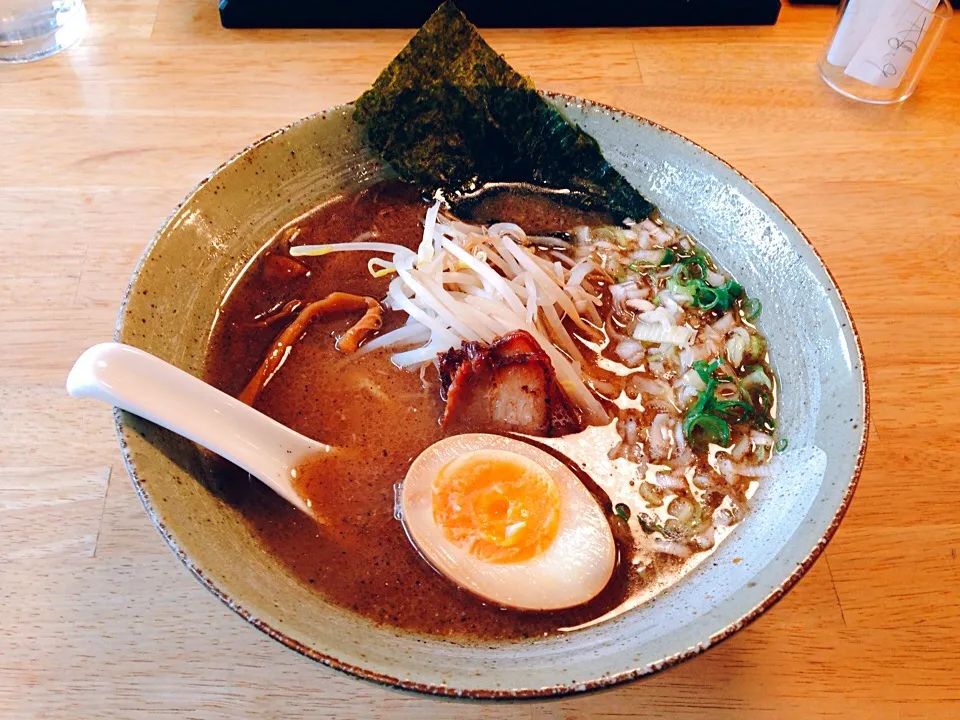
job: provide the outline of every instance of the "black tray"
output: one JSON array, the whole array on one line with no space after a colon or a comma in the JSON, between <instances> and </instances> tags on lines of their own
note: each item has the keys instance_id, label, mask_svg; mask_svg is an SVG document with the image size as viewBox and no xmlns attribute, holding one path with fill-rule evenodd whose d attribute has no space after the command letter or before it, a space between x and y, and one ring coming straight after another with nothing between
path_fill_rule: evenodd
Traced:
<instances>
[{"instance_id":1,"label":"black tray","mask_svg":"<svg viewBox=\"0 0 960 720\"><path fill-rule=\"evenodd\" d=\"M555 0L528 0L505 2L494 0L460 0L457 4L474 24L481 27L555 27L740 25L774 24L780 10L780 0L588 0L576 3L566 3ZM356 3L318 0L220 0L220 14L223 27L237 28L415 28L420 26L438 6L439 0L368 0Z\"/></svg>"}]
</instances>

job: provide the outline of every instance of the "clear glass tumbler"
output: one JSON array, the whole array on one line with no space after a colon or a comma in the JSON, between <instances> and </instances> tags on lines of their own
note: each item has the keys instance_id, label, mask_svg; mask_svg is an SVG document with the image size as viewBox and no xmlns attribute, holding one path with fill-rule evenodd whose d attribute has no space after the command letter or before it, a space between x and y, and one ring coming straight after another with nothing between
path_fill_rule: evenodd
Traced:
<instances>
[{"instance_id":1,"label":"clear glass tumbler","mask_svg":"<svg viewBox=\"0 0 960 720\"><path fill-rule=\"evenodd\" d=\"M862 101L881 104L901 102L912 94L953 13L949 0L844 0L839 8L836 25L827 39L818 61L820 75L827 84L845 96Z\"/></svg>"},{"instance_id":2,"label":"clear glass tumbler","mask_svg":"<svg viewBox=\"0 0 960 720\"><path fill-rule=\"evenodd\" d=\"M43 58L71 45L82 36L86 27L86 12L82 0L0 0L0 62L24 62Z\"/></svg>"}]
</instances>

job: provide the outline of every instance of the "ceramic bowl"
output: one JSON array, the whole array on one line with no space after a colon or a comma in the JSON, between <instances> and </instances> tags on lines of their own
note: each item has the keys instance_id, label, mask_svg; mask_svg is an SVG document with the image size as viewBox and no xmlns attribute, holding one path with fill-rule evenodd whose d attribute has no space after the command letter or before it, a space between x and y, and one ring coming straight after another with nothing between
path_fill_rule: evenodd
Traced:
<instances>
[{"instance_id":1,"label":"ceramic bowl","mask_svg":"<svg viewBox=\"0 0 960 720\"><path fill-rule=\"evenodd\" d=\"M810 567L837 527L854 491L867 437L867 398L862 353L849 314L832 278L804 235L767 196L730 166L689 140L641 118L575 98L548 96L567 116L597 139L609 161L669 218L698 238L764 306L761 321L781 383L780 432L791 441L775 476L762 484L749 515L710 559L655 599L615 619L578 632L526 642L480 646L412 635L378 626L326 602L262 549L241 516L212 491L195 446L138 418L118 411L117 427L126 465L148 513L175 553L209 590L259 629L306 656L358 676L394 686L437 694L480 698L546 696L590 690L646 675L690 657L727 637L771 606ZM306 118L250 146L202 182L165 223L135 270L119 316L116 339L149 351L198 376L218 302L245 263L282 226L324 200L378 180L386 171L364 145L348 105Z\"/></svg>"}]
</instances>

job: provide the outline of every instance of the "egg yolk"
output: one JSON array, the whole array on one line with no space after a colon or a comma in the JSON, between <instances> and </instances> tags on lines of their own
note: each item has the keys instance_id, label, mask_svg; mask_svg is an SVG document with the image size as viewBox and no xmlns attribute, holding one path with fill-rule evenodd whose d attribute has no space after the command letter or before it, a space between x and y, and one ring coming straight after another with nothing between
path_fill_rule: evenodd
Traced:
<instances>
[{"instance_id":1,"label":"egg yolk","mask_svg":"<svg viewBox=\"0 0 960 720\"><path fill-rule=\"evenodd\" d=\"M432 483L432 512L434 521L448 540L465 549L477 558L494 563L506 563L522 561L539 555L551 544L557 532L560 512L560 497L555 481L545 469L534 461L516 453L494 450L479 450L461 455L441 467Z\"/></svg>"}]
</instances>

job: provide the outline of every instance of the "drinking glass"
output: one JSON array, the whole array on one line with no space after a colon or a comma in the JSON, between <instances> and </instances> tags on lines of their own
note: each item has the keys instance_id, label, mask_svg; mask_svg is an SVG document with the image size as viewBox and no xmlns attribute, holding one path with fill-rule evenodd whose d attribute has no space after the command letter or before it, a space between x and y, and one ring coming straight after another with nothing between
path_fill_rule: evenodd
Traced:
<instances>
[{"instance_id":1,"label":"drinking glass","mask_svg":"<svg viewBox=\"0 0 960 720\"><path fill-rule=\"evenodd\" d=\"M0 0L0 62L25 62L42 58L57 52L71 45L81 37L86 27L86 12L82 0Z\"/></svg>"}]
</instances>

